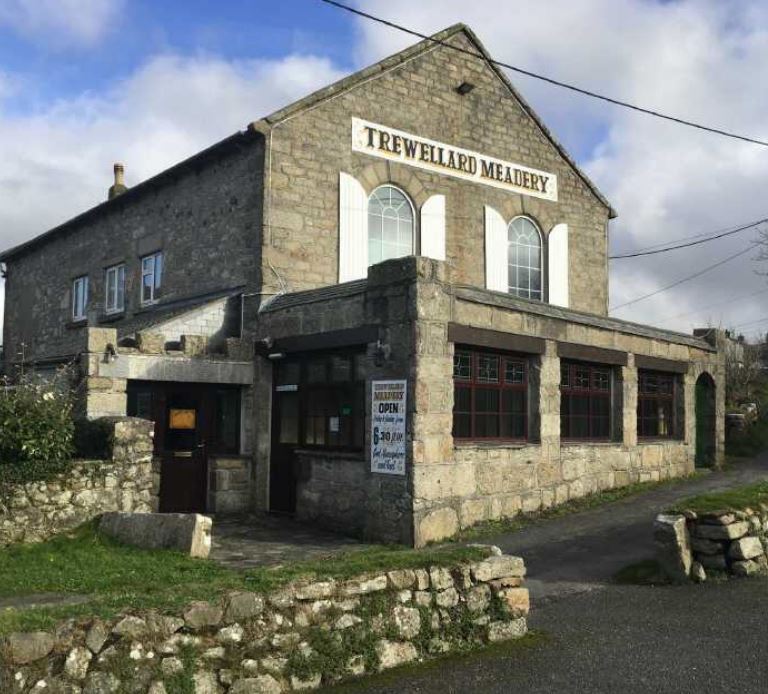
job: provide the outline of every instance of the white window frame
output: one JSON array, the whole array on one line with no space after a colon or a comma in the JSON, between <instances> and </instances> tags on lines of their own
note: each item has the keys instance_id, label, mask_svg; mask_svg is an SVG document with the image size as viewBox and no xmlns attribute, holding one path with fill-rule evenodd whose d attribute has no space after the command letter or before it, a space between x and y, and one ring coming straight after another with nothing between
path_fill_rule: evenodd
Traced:
<instances>
[{"instance_id":1,"label":"white window frame","mask_svg":"<svg viewBox=\"0 0 768 694\"><path fill-rule=\"evenodd\" d=\"M406 199L411 211L411 222L412 226L411 239L411 246L410 253L399 257L409 257L417 254L417 243L419 230L417 222L416 208L410 196L400 187L391 183L384 183L375 187L368 196L368 205L370 206L370 202L375 193L383 188L391 188L399 192ZM366 248L369 248L370 240L370 225L369 221L370 207L366 215ZM369 256L367 263L370 268L371 262Z\"/></svg>"},{"instance_id":2,"label":"white window frame","mask_svg":"<svg viewBox=\"0 0 768 694\"><path fill-rule=\"evenodd\" d=\"M89 285L87 274L74 279L72 285L72 321L81 321L87 318L88 293Z\"/></svg>"},{"instance_id":3,"label":"white window frame","mask_svg":"<svg viewBox=\"0 0 768 694\"><path fill-rule=\"evenodd\" d=\"M150 305L156 303L159 298L159 291L161 287L164 260L162 250L142 257L141 262L140 303L144 306ZM150 285L151 295L148 299L144 295L145 280L148 276L152 278ZM158 272L158 259L159 261L159 271ZM151 266L147 265L151 262Z\"/></svg>"},{"instance_id":4,"label":"white window frame","mask_svg":"<svg viewBox=\"0 0 768 694\"><path fill-rule=\"evenodd\" d=\"M122 263L107 268L105 272L105 314L111 314L122 313L125 309L125 275L126 265Z\"/></svg>"},{"instance_id":5,"label":"white window frame","mask_svg":"<svg viewBox=\"0 0 768 694\"><path fill-rule=\"evenodd\" d=\"M512 289L521 289L519 288L513 288L509 283L509 264L507 261L507 294L521 298L526 298L532 301L544 302L545 298L544 287L545 287L544 266L544 236L539 226L534 219L526 215L517 215L511 219L507 225L507 234L512 229L512 225L519 219L524 219L532 225L538 235L539 245L539 263L538 267L539 277L539 298L527 297L523 297ZM507 252L508 253L511 244L507 235ZM533 269L529 265L527 269ZM529 293L530 291L530 279L529 281Z\"/></svg>"}]
</instances>

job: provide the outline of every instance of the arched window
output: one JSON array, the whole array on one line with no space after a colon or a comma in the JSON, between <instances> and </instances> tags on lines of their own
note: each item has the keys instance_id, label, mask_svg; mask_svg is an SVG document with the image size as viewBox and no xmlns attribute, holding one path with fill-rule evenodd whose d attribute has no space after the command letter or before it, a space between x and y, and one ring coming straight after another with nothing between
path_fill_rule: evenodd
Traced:
<instances>
[{"instance_id":1,"label":"arched window","mask_svg":"<svg viewBox=\"0 0 768 694\"><path fill-rule=\"evenodd\" d=\"M389 185L384 185L373 191L369 198L368 211L368 261L370 266L390 259L414 254L414 212L411 202L401 190Z\"/></svg>"},{"instance_id":2,"label":"arched window","mask_svg":"<svg viewBox=\"0 0 768 694\"><path fill-rule=\"evenodd\" d=\"M511 221L508 227L508 277L509 293L519 297L538 300L542 300L542 245L540 232L532 220L526 217L517 217Z\"/></svg>"}]
</instances>

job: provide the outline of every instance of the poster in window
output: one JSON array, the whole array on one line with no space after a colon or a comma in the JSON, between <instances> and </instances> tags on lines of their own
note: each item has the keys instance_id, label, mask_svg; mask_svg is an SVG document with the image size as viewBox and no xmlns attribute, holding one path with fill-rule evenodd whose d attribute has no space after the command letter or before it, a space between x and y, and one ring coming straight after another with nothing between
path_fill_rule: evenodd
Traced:
<instances>
[{"instance_id":1,"label":"poster in window","mask_svg":"<svg viewBox=\"0 0 768 694\"><path fill-rule=\"evenodd\" d=\"M407 383L404 379L394 381L373 381L371 390L372 394L371 415L371 471L375 473L398 475L405 475L406 445L406 419Z\"/></svg>"}]
</instances>

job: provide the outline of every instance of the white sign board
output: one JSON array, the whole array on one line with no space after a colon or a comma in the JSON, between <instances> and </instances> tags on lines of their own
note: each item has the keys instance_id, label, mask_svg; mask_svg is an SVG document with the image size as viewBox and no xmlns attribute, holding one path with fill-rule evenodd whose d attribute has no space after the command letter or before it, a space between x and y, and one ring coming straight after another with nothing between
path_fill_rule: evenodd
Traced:
<instances>
[{"instance_id":1,"label":"white sign board","mask_svg":"<svg viewBox=\"0 0 768 694\"><path fill-rule=\"evenodd\" d=\"M558 197L557 175L454 146L353 117L352 122L352 150L419 168L522 194L557 202Z\"/></svg>"},{"instance_id":2,"label":"white sign board","mask_svg":"<svg viewBox=\"0 0 768 694\"><path fill-rule=\"evenodd\" d=\"M373 381L371 389L372 394L371 407L371 472L378 473L400 475L405 475L406 445L406 421L407 383L404 379L394 381Z\"/></svg>"}]
</instances>

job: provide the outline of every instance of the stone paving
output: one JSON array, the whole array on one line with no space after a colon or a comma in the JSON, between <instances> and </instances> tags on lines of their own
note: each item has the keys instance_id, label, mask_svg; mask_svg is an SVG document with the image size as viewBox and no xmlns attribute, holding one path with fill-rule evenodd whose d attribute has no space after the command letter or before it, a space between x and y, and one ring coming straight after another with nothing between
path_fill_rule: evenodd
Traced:
<instances>
[{"instance_id":1,"label":"stone paving","mask_svg":"<svg viewBox=\"0 0 768 694\"><path fill-rule=\"evenodd\" d=\"M228 567L239 569L246 569L263 566L272 566L295 561L320 559L339 554L351 549L360 549L367 546L357 540L328 532L298 522L291 517L260 514L219 518L214 517L210 558Z\"/></svg>"}]
</instances>

